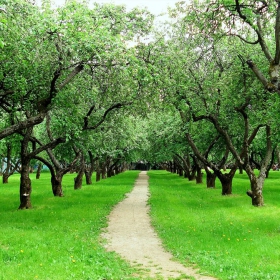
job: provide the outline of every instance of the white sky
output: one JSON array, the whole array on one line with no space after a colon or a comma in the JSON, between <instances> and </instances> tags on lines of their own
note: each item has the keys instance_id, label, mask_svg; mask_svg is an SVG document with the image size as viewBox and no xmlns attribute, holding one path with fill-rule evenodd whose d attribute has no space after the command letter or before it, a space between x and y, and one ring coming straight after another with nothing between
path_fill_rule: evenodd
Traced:
<instances>
[{"instance_id":1,"label":"white sky","mask_svg":"<svg viewBox=\"0 0 280 280\"><path fill-rule=\"evenodd\" d=\"M92 2L103 3L107 3L122 4L126 5L129 10L137 6L138 7L147 7L150 12L156 15L158 15L164 12L167 12L167 8L168 6L173 7L175 3L181 1L179 0L89 0ZM65 1L66 0L53 0L56 6L57 5L63 5Z\"/></svg>"}]
</instances>

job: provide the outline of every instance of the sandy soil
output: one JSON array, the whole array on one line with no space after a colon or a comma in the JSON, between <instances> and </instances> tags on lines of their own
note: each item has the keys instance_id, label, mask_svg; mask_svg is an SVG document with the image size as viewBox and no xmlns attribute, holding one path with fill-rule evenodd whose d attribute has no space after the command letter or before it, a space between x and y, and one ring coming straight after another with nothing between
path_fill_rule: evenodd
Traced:
<instances>
[{"instance_id":1,"label":"sandy soil","mask_svg":"<svg viewBox=\"0 0 280 280\"><path fill-rule=\"evenodd\" d=\"M107 251L114 251L133 265L143 268L146 272L146 276L149 277L164 279L174 279L181 276L181 279L190 279L190 276L198 280L214 280L215 278L199 275L197 271L191 268L188 268L179 263L172 260L172 255L164 250L160 240L151 225L149 214L148 216L149 208L147 202L149 196L148 183L148 177L145 171L142 171L135 183L134 189L129 193L125 199L116 206L110 214L108 226L105 230L103 237L107 240L106 247ZM189 277L182 277L184 275Z\"/></svg>"}]
</instances>

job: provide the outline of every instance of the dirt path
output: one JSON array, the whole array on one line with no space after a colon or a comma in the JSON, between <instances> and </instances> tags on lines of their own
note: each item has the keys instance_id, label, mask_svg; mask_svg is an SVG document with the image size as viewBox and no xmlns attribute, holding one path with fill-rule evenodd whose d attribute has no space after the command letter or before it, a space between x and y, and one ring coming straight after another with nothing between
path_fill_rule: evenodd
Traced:
<instances>
[{"instance_id":1,"label":"dirt path","mask_svg":"<svg viewBox=\"0 0 280 280\"><path fill-rule=\"evenodd\" d=\"M148 214L149 208L147 205L147 201L149 196L148 185L148 177L145 171L142 171L135 183L135 186L131 193L129 193L127 197L114 208L109 217L109 224L103 236L109 242L105 245L107 250L116 252L133 265L137 265L149 271L147 277L151 277L167 279L172 279L184 275L190 276L179 279L189 279L191 275L193 279L202 280L214 280L215 278L199 275L194 269L184 267L183 265L172 260L172 255L164 250L158 237L153 228Z\"/></svg>"}]
</instances>

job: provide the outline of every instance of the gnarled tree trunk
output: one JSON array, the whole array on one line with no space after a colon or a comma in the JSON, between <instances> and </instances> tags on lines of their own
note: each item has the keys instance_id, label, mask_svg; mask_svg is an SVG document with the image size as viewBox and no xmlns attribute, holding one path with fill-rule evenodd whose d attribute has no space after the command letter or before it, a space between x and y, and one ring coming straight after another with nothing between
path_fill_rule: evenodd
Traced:
<instances>
[{"instance_id":1,"label":"gnarled tree trunk","mask_svg":"<svg viewBox=\"0 0 280 280\"><path fill-rule=\"evenodd\" d=\"M219 169L215 169L213 170L216 175L219 179L221 183L222 187L222 195L231 195L232 193L232 184L233 178L237 169L237 165L234 165L230 171L229 173L222 173Z\"/></svg>"},{"instance_id":2,"label":"gnarled tree trunk","mask_svg":"<svg viewBox=\"0 0 280 280\"><path fill-rule=\"evenodd\" d=\"M251 183L251 190L249 190L247 191L247 195L251 197L252 201L252 205L257 207L262 206L264 205L263 192L263 183L258 180L253 180L249 183Z\"/></svg>"},{"instance_id":3,"label":"gnarled tree trunk","mask_svg":"<svg viewBox=\"0 0 280 280\"><path fill-rule=\"evenodd\" d=\"M215 183L217 175L216 174L211 172L207 166L205 167L206 177L207 188L215 188Z\"/></svg>"},{"instance_id":4,"label":"gnarled tree trunk","mask_svg":"<svg viewBox=\"0 0 280 280\"><path fill-rule=\"evenodd\" d=\"M263 186L266 176L267 169L269 168L270 163L273 151L271 137L271 130L270 126L266 125L266 154L262 162L260 167L260 171L258 176L255 175L254 171L248 163L245 168L245 169L250 181L251 186L251 190L247 191L247 195L251 197L253 206L262 206L264 205L263 192Z\"/></svg>"},{"instance_id":5,"label":"gnarled tree trunk","mask_svg":"<svg viewBox=\"0 0 280 280\"><path fill-rule=\"evenodd\" d=\"M64 196L63 193L62 184L63 174L64 176L63 172L57 172L57 173L52 175L51 177L52 191L54 196L62 197Z\"/></svg>"},{"instance_id":6,"label":"gnarled tree trunk","mask_svg":"<svg viewBox=\"0 0 280 280\"><path fill-rule=\"evenodd\" d=\"M249 166L248 165L246 169L245 169L250 181L251 190L249 190L246 192L249 197L251 197L252 201L252 205L257 207L262 206L264 205L263 192L263 187L264 181L266 177L266 173L263 171L264 172L260 172L259 176L256 176L253 169Z\"/></svg>"},{"instance_id":7,"label":"gnarled tree trunk","mask_svg":"<svg viewBox=\"0 0 280 280\"><path fill-rule=\"evenodd\" d=\"M220 181L222 185L222 195L231 195L232 193L232 184L233 176L229 176L228 174L224 174L224 176L219 176Z\"/></svg>"}]
</instances>

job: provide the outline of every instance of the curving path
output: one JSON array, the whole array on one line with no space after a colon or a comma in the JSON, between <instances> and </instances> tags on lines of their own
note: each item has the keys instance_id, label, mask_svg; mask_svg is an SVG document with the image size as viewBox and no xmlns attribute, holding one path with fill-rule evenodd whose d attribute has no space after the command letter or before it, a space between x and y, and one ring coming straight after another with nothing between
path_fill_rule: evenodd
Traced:
<instances>
[{"instance_id":1,"label":"curving path","mask_svg":"<svg viewBox=\"0 0 280 280\"><path fill-rule=\"evenodd\" d=\"M103 236L109 242L105 245L107 250L116 252L133 265L138 265L149 272L147 276L152 277L162 277L163 279L167 279L179 277L186 274L188 277L179 279L187 279L191 276L195 279L200 280L215 280L215 278L199 275L196 270L183 266L183 265L172 260L172 255L164 250L160 240L151 225L150 218L148 214L149 210L147 203L149 197L148 184L148 177L146 171L142 171L135 183L134 189L128 194L126 198L115 207L109 216L108 226Z\"/></svg>"}]
</instances>

